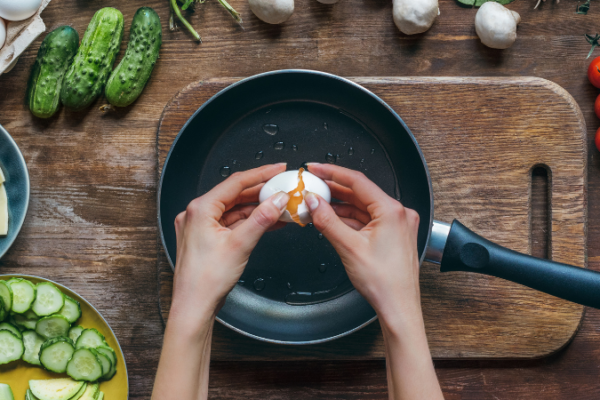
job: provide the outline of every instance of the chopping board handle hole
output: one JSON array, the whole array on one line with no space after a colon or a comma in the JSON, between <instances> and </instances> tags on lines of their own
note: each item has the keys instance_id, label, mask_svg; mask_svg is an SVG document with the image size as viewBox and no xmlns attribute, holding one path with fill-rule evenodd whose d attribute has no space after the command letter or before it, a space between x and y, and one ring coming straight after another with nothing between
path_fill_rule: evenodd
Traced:
<instances>
[{"instance_id":1,"label":"chopping board handle hole","mask_svg":"<svg viewBox=\"0 0 600 400\"><path fill-rule=\"evenodd\" d=\"M539 164L532 167L531 172L530 212L530 222L531 226L530 233L530 243L531 255L538 258L550 259L551 251L551 203L550 205L551 198L550 193L551 187L550 183L551 179L551 171L549 167L543 164Z\"/></svg>"}]
</instances>

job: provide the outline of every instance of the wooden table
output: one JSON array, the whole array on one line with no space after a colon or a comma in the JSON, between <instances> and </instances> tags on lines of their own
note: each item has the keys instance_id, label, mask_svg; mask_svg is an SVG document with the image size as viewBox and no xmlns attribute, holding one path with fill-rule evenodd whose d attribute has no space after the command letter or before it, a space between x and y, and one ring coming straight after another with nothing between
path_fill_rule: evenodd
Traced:
<instances>
[{"instance_id":1,"label":"wooden table","mask_svg":"<svg viewBox=\"0 0 600 400\"><path fill-rule=\"evenodd\" d=\"M509 7L522 15L517 43L504 52L485 48L477 39L473 25L475 10L461 7L453 0L440 0L441 14L433 28L424 35L408 37L398 32L391 19L391 1L341 0L337 6L324 6L314 0L297 0L295 14L284 26L269 26L255 19L244 0L230 1L243 14L245 31L238 27L215 0L208 0L191 19L206 41L201 46L191 41L185 31L165 32L162 54L145 94L132 108L104 114L96 106L82 113L63 112L47 122L33 119L24 104L25 84L41 38L28 50L11 73L0 77L0 123L14 136L31 168L32 194L29 217L20 238L0 264L0 272L37 274L56 280L79 292L101 310L119 337L128 362L132 399L149 398L160 350L163 328L158 311L156 279L156 126L163 107L178 90L192 81L221 76L246 76L273 69L290 68L317 69L345 76L498 76L527 75L543 77L558 83L576 98L585 116L589 135L589 267L600 271L600 208L595 199L600 195L599 154L593 147L593 135L599 123L593 113L593 102L598 92L586 79L588 45L582 35L596 32L600 6L593 2L588 16L574 14L575 2L549 0L533 11L535 0L518 0ZM436 362L437 371L447 399L596 399L600 397L600 311L588 310L578 334L567 348L551 357L536 361ZM384 362L276 362L212 363L210 398L249 398L272 399L305 398L387 398ZM82 35L93 13L102 6L115 6L125 14L126 34L135 10L143 4L155 8L166 26L168 7L166 0L141 2L53 0L42 15L49 29L70 23Z\"/></svg>"}]
</instances>

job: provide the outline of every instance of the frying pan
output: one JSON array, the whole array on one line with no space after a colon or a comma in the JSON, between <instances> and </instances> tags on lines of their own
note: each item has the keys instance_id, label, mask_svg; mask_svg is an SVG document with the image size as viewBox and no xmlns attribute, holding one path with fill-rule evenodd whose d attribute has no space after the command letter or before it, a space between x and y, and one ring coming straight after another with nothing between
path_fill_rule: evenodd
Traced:
<instances>
[{"instance_id":1,"label":"frying pan","mask_svg":"<svg viewBox=\"0 0 600 400\"><path fill-rule=\"evenodd\" d=\"M457 221L449 224L433 220L433 196L430 175L423 155L415 139L400 117L384 102L368 90L348 80L322 72L299 70L282 70L256 75L231 85L217 94L199 108L183 127L174 142L164 164L158 194L158 221L163 244L172 267L176 258L174 219L195 198L206 193L233 172L272 163L288 162L288 169L297 169L306 162L330 162L363 172L388 194L419 213L418 248L421 262L425 259L441 265L440 271L468 271L500 277L584 305L600 308L600 273L520 254L497 245L475 234ZM372 322L377 314L351 285L340 260L330 243L312 226L303 228L289 223L285 228L265 234L256 247L240 280L228 297L217 318L221 323L247 336L274 343L305 344L324 342L349 334Z\"/></svg>"}]
</instances>

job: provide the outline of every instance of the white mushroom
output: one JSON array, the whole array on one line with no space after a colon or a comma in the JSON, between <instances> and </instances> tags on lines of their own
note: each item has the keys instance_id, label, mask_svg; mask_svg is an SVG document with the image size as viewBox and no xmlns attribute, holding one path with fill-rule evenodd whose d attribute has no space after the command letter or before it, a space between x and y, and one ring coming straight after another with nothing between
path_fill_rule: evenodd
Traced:
<instances>
[{"instance_id":1,"label":"white mushroom","mask_svg":"<svg viewBox=\"0 0 600 400\"><path fill-rule=\"evenodd\" d=\"M502 5L493 1L490 1L483 4L478 11L475 18L475 26L477 34L483 44L491 48L500 49L505 49L511 46L515 41L517 36L516 32L518 23L520 22L520 15L516 12L508 9Z\"/></svg>"},{"instance_id":2,"label":"white mushroom","mask_svg":"<svg viewBox=\"0 0 600 400\"><path fill-rule=\"evenodd\" d=\"M396 25L400 31L408 35L418 34L427 31L431 26L436 18L439 14L438 0L393 0L393 18Z\"/></svg>"},{"instance_id":3,"label":"white mushroom","mask_svg":"<svg viewBox=\"0 0 600 400\"><path fill-rule=\"evenodd\" d=\"M267 23L272 24L280 24L286 21L292 14L294 10L294 0L249 0L249 4L252 11L258 18Z\"/></svg>"}]
</instances>

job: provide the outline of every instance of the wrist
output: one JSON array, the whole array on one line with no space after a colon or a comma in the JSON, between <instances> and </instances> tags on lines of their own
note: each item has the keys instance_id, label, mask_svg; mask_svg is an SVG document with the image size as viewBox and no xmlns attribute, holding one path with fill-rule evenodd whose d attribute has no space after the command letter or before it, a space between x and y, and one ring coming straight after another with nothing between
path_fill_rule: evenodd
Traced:
<instances>
[{"instance_id":1,"label":"wrist","mask_svg":"<svg viewBox=\"0 0 600 400\"><path fill-rule=\"evenodd\" d=\"M168 320L168 326L174 328L178 331L188 333L193 335L200 334L205 330L206 326L212 324L217 314L217 307L213 303L208 301L195 303L174 298L170 310Z\"/></svg>"}]
</instances>

